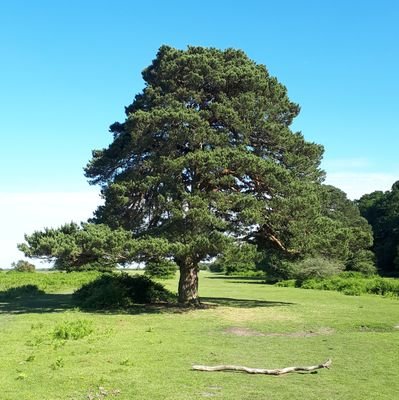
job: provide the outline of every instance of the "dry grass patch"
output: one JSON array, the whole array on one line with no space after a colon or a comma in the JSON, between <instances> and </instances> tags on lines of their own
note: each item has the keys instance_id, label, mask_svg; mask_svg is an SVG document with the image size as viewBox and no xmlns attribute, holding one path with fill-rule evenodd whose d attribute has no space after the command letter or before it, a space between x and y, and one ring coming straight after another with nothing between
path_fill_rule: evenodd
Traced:
<instances>
[{"instance_id":1,"label":"dry grass patch","mask_svg":"<svg viewBox=\"0 0 399 400\"><path fill-rule=\"evenodd\" d=\"M230 322L239 323L256 322L279 321L285 321L300 322L299 317L294 315L290 312L279 307L273 308L246 308L224 307L219 307L219 308L212 310L212 314L226 321Z\"/></svg>"}]
</instances>

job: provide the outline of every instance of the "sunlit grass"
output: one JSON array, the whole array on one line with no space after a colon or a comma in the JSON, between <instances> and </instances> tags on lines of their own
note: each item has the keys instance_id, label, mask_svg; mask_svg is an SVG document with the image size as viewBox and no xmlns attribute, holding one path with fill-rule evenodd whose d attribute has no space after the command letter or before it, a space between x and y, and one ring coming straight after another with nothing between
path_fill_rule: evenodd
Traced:
<instances>
[{"instance_id":1,"label":"sunlit grass","mask_svg":"<svg viewBox=\"0 0 399 400\"><path fill-rule=\"evenodd\" d=\"M45 287L35 280L39 274L30 274L31 281L22 278L23 284L36 284L47 293L33 298L4 301L0 304L0 344L2 351L2 361L0 365L0 398L6 400L39 400L116 399L243 399L394 399L399 391L399 328L399 301L370 295L354 297L335 292L276 287L260 284L258 280L232 279L201 272L200 293L210 308L180 312L176 309L138 308L129 313L83 313L75 308L68 293L81 284L75 277L68 284L69 274L50 274ZM318 374L293 374L277 377L236 373L210 373L191 371L191 364L232 364L269 368L318 364L330 357L333 361L332 370L320 370ZM53 333L60 327L76 326L83 320L90 328L90 333L69 341ZM176 291L177 279L164 281L168 289ZM0 291L7 290L3 279L5 274L0 274Z\"/></svg>"}]
</instances>

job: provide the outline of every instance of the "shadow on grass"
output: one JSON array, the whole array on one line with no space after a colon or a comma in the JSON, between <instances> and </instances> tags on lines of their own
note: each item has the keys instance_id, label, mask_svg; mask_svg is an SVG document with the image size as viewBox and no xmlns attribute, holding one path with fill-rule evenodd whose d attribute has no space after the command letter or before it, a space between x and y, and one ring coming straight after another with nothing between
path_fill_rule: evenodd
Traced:
<instances>
[{"instance_id":1,"label":"shadow on grass","mask_svg":"<svg viewBox=\"0 0 399 400\"><path fill-rule=\"evenodd\" d=\"M201 301L206 303L210 303L214 305L221 306L241 308L269 307L276 307L281 306L294 305L295 303L275 301L258 300L246 299L226 298L218 297L202 297Z\"/></svg>"},{"instance_id":2,"label":"shadow on grass","mask_svg":"<svg viewBox=\"0 0 399 400\"><path fill-rule=\"evenodd\" d=\"M63 312L74 308L75 306L72 300L72 294L50 294L42 293L34 295L24 295L17 297L4 296L4 292L0 292L0 314L14 314L37 313L52 313Z\"/></svg>"},{"instance_id":3,"label":"shadow on grass","mask_svg":"<svg viewBox=\"0 0 399 400\"><path fill-rule=\"evenodd\" d=\"M6 291L0 292L0 314L52 313L64 312L76 308L78 304L74 300L72 294L49 294L41 290L35 285L27 285L15 288L11 288ZM174 303L160 303L158 304L136 304L126 308L103 309L89 308L79 308L81 311L86 312L104 314L148 314L171 313L183 313L194 310L194 308L188 307L180 307ZM242 308L270 307L291 305L295 303L246 299L242 299L219 297L201 297L202 309L212 308L220 306Z\"/></svg>"},{"instance_id":4,"label":"shadow on grass","mask_svg":"<svg viewBox=\"0 0 399 400\"><path fill-rule=\"evenodd\" d=\"M209 276L204 279L217 280L224 280L229 282L227 283L254 284L261 284L266 285L267 283L264 277L254 277L236 276L217 275L213 276Z\"/></svg>"}]
</instances>

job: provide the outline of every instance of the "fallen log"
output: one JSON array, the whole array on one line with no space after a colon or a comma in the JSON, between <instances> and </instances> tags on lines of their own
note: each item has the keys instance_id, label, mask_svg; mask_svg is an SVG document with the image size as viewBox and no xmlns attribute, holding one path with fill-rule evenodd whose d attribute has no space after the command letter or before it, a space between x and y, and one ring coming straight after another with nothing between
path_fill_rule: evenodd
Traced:
<instances>
[{"instance_id":1,"label":"fallen log","mask_svg":"<svg viewBox=\"0 0 399 400\"><path fill-rule=\"evenodd\" d=\"M273 369L251 368L243 366L229 365L208 366L200 365L193 365L192 368L193 370L202 371L210 371L208 372L217 371L240 371L245 372L251 374L279 375L281 375L293 372L311 372L317 370L317 369L330 368L333 360L329 359L321 364L311 366L299 367L289 367L277 369Z\"/></svg>"}]
</instances>

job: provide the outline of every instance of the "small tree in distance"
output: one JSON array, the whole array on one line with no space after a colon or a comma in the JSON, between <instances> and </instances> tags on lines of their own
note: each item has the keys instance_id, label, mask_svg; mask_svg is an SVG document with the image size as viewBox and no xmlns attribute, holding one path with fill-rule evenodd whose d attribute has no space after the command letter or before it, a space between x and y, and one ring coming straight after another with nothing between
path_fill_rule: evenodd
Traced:
<instances>
[{"instance_id":1,"label":"small tree in distance","mask_svg":"<svg viewBox=\"0 0 399 400\"><path fill-rule=\"evenodd\" d=\"M35 265L25 260L19 260L17 263L13 262L11 265L12 270L19 272L27 272L32 273L36 271L36 269Z\"/></svg>"}]
</instances>

